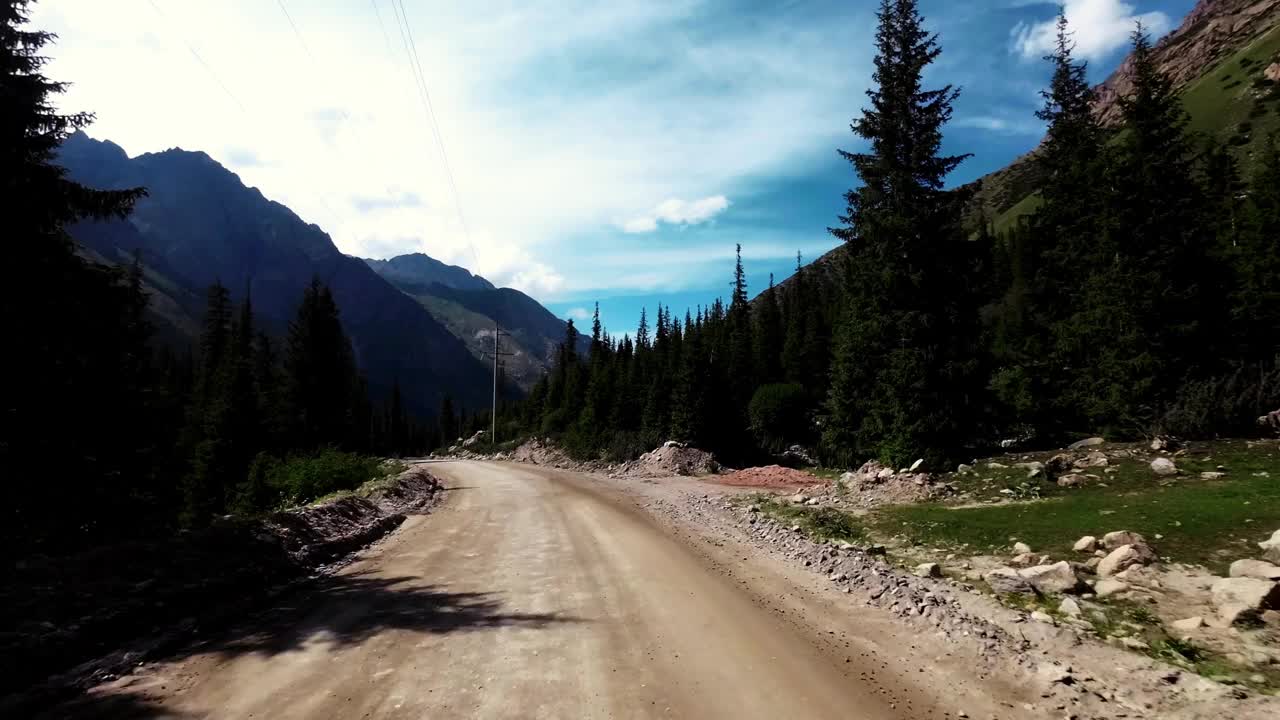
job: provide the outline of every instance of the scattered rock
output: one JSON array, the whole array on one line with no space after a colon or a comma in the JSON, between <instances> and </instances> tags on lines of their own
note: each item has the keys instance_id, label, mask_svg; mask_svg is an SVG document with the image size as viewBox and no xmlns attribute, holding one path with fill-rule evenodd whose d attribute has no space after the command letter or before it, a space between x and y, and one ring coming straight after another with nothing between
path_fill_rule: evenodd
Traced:
<instances>
[{"instance_id":1,"label":"scattered rock","mask_svg":"<svg viewBox=\"0 0 1280 720\"><path fill-rule=\"evenodd\" d=\"M1204 626L1204 619L1200 616L1195 616L1175 621L1170 624L1172 628L1181 631L1190 631L1199 629Z\"/></svg>"},{"instance_id":2,"label":"scattered rock","mask_svg":"<svg viewBox=\"0 0 1280 720\"><path fill-rule=\"evenodd\" d=\"M1280 567L1269 562L1249 559L1241 559L1232 563L1229 570L1229 576L1233 578L1252 578L1264 580L1280 580Z\"/></svg>"},{"instance_id":3,"label":"scattered rock","mask_svg":"<svg viewBox=\"0 0 1280 720\"><path fill-rule=\"evenodd\" d=\"M1120 644L1124 647L1132 650L1145 651L1149 649L1148 643L1136 637L1124 637L1120 639Z\"/></svg>"},{"instance_id":4,"label":"scattered rock","mask_svg":"<svg viewBox=\"0 0 1280 720\"><path fill-rule=\"evenodd\" d=\"M940 564L931 562L918 565L914 568L914 574L919 577L937 578L942 577L942 572Z\"/></svg>"},{"instance_id":5,"label":"scattered rock","mask_svg":"<svg viewBox=\"0 0 1280 720\"><path fill-rule=\"evenodd\" d=\"M1075 487L1080 487L1089 484L1090 476L1076 473L1071 473L1060 476L1055 483L1060 487L1068 488Z\"/></svg>"},{"instance_id":6,"label":"scattered rock","mask_svg":"<svg viewBox=\"0 0 1280 720\"><path fill-rule=\"evenodd\" d=\"M965 474L969 473L973 471L973 466L964 463L958 465L956 473L961 474Z\"/></svg>"},{"instance_id":7,"label":"scattered rock","mask_svg":"<svg viewBox=\"0 0 1280 720\"><path fill-rule=\"evenodd\" d=\"M915 472L924 464L924 459L920 458L913 462L911 466L908 469L909 472Z\"/></svg>"},{"instance_id":8,"label":"scattered rock","mask_svg":"<svg viewBox=\"0 0 1280 720\"><path fill-rule=\"evenodd\" d=\"M1094 592L1098 598L1105 598L1127 590L1131 587L1126 583L1122 581L1113 579L1104 579L1098 581L1094 586Z\"/></svg>"},{"instance_id":9,"label":"scattered rock","mask_svg":"<svg viewBox=\"0 0 1280 720\"><path fill-rule=\"evenodd\" d=\"M1013 568L1000 568L987 573L982 577L996 594L1012 594L1035 595L1037 590Z\"/></svg>"},{"instance_id":10,"label":"scattered rock","mask_svg":"<svg viewBox=\"0 0 1280 720\"><path fill-rule=\"evenodd\" d=\"M1067 449L1072 450L1076 450L1084 448L1097 446L1105 443L1105 439L1100 437L1090 437L1070 444Z\"/></svg>"},{"instance_id":11,"label":"scattered rock","mask_svg":"<svg viewBox=\"0 0 1280 720\"><path fill-rule=\"evenodd\" d=\"M1031 619L1038 622L1049 624L1056 624L1054 619L1051 615L1039 610L1035 610L1030 615Z\"/></svg>"},{"instance_id":12,"label":"scattered rock","mask_svg":"<svg viewBox=\"0 0 1280 720\"><path fill-rule=\"evenodd\" d=\"M1037 564L1037 557L1033 554L1028 552L1019 554L1013 557L1009 564L1015 567L1024 568Z\"/></svg>"},{"instance_id":13,"label":"scattered rock","mask_svg":"<svg viewBox=\"0 0 1280 720\"><path fill-rule=\"evenodd\" d=\"M1218 471L1206 471L1200 473L1200 478L1203 480L1217 480L1226 477L1226 473Z\"/></svg>"},{"instance_id":14,"label":"scattered rock","mask_svg":"<svg viewBox=\"0 0 1280 720\"><path fill-rule=\"evenodd\" d=\"M1260 619L1261 611L1280 609L1280 583L1254 578L1236 577L1217 580L1211 587L1212 600L1224 624L1230 625Z\"/></svg>"},{"instance_id":15,"label":"scattered rock","mask_svg":"<svg viewBox=\"0 0 1280 720\"><path fill-rule=\"evenodd\" d=\"M1072 466L1076 468L1084 468L1105 467L1109 465L1109 460L1102 452L1093 451L1080 458L1076 459Z\"/></svg>"},{"instance_id":16,"label":"scattered rock","mask_svg":"<svg viewBox=\"0 0 1280 720\"><path fill-rule=\"evenodd\" d=\"M1065 453L1060 453L1050 458L1045 464L1046 471L1053 475L1057 475L1065 472L1071 469L1072 465L1072 456Z\"/></svg>"},{"instance_id":17,"label":"scattered rock","mask_svg":"<svg viewBox=\"0 0 1280 720\"><path fill-rule=\"evenodd\" d=\"M1073 552L1091 553L1097 548L1098 542L1096 537L1092 536L1084 536L1077 541L1073 546Z\"/></svg>"},{"instance_id":18,"label":"scattered rock","mask_svg":"<svg viewBox=\"0 0 1280 720\"><path fill-rule=\"evenodd\" d=\"M1069 597L1063 599L1058 608L1060 613L1069 617L1078 618L1082 616L1082 611L1077 601Z\"/></svg>"},{"instance_id":19,"label":"scattered rock","mask_svg":"<svg viewBox=\"0 0 1280 720\"><path fill-rule=\"evenodd\" d=\"M1268 540L1258 543L1259 548L1263 551L1263 558L1274 563L1280 564L1280 530L1276 530Z\"/></svg>"},{"instance_id":20,"label":"scattered rock","mask_svg":"<svg viewBox=\"0 0 1280 720\"><path fill-rule=\"evenodd\" d=\"M1148 545L1145 537L1141 534L1129 531L1116 531L1105 534L1101 541L1101 546L1108 550L1114 550L1124 545Z\"/></svg>"},{"instance_id":21,"label":"scattered rock","mask_svg":"<svg viewBox=\"0 0 1280 720\"><path fill-rule=\"evenodd\" d=\"M1049 565L1041 565L1022 570L1017 573L1041 593L1065 594L1076 593L1085 587L1069 563L1064 561Z\"/></svg>"},{"instance_id":22,"label":"scattered rock","mask_svg":"<svg viewBox=\"0 0 1280 720\"><path fill-rule=\"evenodd\" d=\"M1150 465L1151 470L1157 475L1162 476L1170 476L1178 474L1178 470L1175 464L1170 458L1160 457L1153 460Z\"/></svg>"},{"instance_id":23,"label":"scattered rock","mask_svg":"<svg viewBox=\"0 0 1280 720\"><path fill-rule=\"evenodd\" d=\"M1154 562L1157 558L1147 545L1141 544L1124 545L1114 550L1101 560L1097 568L1098 575L1102 577L1109 577L1134 566L1144 565Z\"/></svg>"},{"instance_id":24,"label":"scattered rock","mask_svg":"<svg viewBox=\"0 0 1280 720\"><path fill-rule=\"evenodd\" d=\"M1045 470L1045 464L1037 461L1032 461L1015 464L1015 467L1022 468L1027 470L1027 478L1033 478L1038 477L1043 475Z\"/></svg>"},{"instance_id":25,"label":"scattered rock","mask_svg":"<svg viewBox=\"0 0 1280 720\"><path fill-rule=\"evenodd\" d=\"M1013 550L1015 554L1026 554L1032 552L1030 546L1025 543L1021 542L1015 542L1013 546Z\"/></svg>"}]
</instances>

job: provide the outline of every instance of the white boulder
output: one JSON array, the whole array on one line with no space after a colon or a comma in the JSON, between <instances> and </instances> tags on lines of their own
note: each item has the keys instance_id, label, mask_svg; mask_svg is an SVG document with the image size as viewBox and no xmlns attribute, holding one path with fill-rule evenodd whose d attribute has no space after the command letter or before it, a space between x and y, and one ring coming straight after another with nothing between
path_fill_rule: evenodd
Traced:
<instances>
[{"instance_id":1,"label":"white boulder","mask_svg":"<svg viewBox=\"0 0 1280 720\"><path fill-rule=\"evenodd\" d=\"M1032 595L1036 594L1035 588L1013 568L1000 568L984 574L983 578L996 594L1019 594Z\"/></svg>"},{"instance_id":2,"label":"white boulder","mask_svg":"<svg viewBox=\"0 0 1280 720\"><path fill-rule=\"evenodd\" d=\"M1129 589L1128 583L1113 579L1104 579L1098 581L1094 586L1094 591L1098 598L1105 598L1125 591Z\"/></svg>"},{"instance_id":3,"label":"white boulder","mask_svg":"<svg viewBox=\"0 0 1280 720\"><path fill-rule=\"evenodd\" d=\"M1156 561L1156 557L1149 547L1144 544L1136 544L1132 545L1124 545L1114 550L1101 560L1097 568L1097 572L1100 577L1110 577L1131 567L1145 565Z\"/></svg>"},{"instance_id":4,"label":"white boulder","mask_svg":"<svg viewBox=\"0 0 1280 720\"><path fill-rule=\"evenodd\" d=\"M1177 467L1170 458L1160 457L1153 460L1150 465L1152 472L1160 476L1169 476L1176 475L1178 471Z\"/></svg>"},{"instance_id":5,"label":"white boulder","mask_svg":"<svg viewBox=\"0 0 1280 720\"><path fill-rule=\"evenodd\" d=\"M936 578L942 577L942 572L940 564L931 562L918 565L914 568L914 574L919 577Z\"/></svg>"},{"instance_id":6,"label":"white boulder","mask_svg":"<svg viewBox=\"0 0 1280 720\"><path fill-rule=\"evenodd\" d=\"M1211 587L1211 594L1214 606L1218 609L1219 615L1224 624L1230 625L1245 621L1257 619L1262 611L1280 609L1280 584L1272 581L1253 578L1236 577L1217 580Z\"/></svg>"},{"instance_id":7,"label":"white boulder","mask_svg":"<svg viewBox=\"0 0 1280 720\"><path fill-rule=\"evenodd\" d=\"M1275 581L1280 579L1280 567L1269 562L1249 559L1241 559L1232 563L1229 570L1229 576L1233 578L1241 577Z\"/></svg>"},{"instance_id":8,"label":"white boulder","mask_svg":"<svg viewBox=\"0 0 1280 720\"><path fill-rule=\"evenodd\" d=\"M1051 565L1041 565L1021 570L1017 573L1042 593L1067 594L1079 592L1084 586L1072 567L1065 560Z\"/></svg>"},{"instance_id":9,"label":"white boulder","mask_svg":"<svg viewBox=\"0 0 1280 720\"><path fill-rule=\"evenodd\" d=\"M1092 536L1084 536L1077 541L1073 546L1073 551L1083 553L1091 553L1097 548L1098 542L1096 537Z\"/></svg>"}]
</instances>

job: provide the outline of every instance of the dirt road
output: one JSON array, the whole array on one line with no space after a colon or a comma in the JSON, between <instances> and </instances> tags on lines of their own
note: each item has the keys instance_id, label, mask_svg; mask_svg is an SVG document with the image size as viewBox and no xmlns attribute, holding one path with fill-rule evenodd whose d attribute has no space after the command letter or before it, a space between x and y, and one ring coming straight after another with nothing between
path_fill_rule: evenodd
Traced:
<instances>
[{"instance_id":1,"label":"dirt road","mask_svg":"<svg viewBox=\"0 0 1280 720\"><path fill-rule=\"evenodd\" d=\"M581 476L508 464L449 463L430 466L450 487L445 504L429 516L410 518L401 529L316 589L164 662L152 664L93 692L97 713L156 717L282 718L911 718L956 716L956 703L938 704L939 682L903 666L895 649L872 652L854 639L820 641L759 599L785 589L742 585L634 507Z\"/></svg>"}]
</instances>

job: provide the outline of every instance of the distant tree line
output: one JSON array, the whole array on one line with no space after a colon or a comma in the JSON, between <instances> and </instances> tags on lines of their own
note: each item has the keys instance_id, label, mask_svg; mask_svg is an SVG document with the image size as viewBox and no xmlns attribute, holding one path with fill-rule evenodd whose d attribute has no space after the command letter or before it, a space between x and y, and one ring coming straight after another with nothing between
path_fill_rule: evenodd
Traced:
<instances>
[{"instance_id":1,"label":"distant tree line","mask_svg":"<svg viewBox=\"0 0 1280 720\"><path fill-rule=\"evenodd\" d=\"M799 267L785 293L771 286L750 304L739 258L730 299L679 317L659 305L653 331L643 310L636 333L614 341L594 321L590 355L578 357L572 322L552 373L503 418L508 433L552 434L579 456L631 457L668 438L693 442L733 462L759 460L795 442L812 447L828 463L854 463L873 456L898 465L923 457L937 467L1009 437L1045 443L1079 433L1103 432L1118 438L1165 432L1202 436L1255 433L1254 417L1280 406L1280 158L1274 140L1267 142L1246 182L1231 151L1194 134L1172 84L1155 66L1148 39L1139 26L1133 35L1133 91L1121 101L1124 126L1111 130L1098 124L1084 64L1074 61L1067 20L1060 16L1052 79L1039 115L1049 129L1036 158L1044 178L1035 212L997 235L988 219L973 227L962 222L973 192L943 188L946 176L968 156L943 156L940 141L958 91L923 88L922 72L941 53L935 36L925 31L914 0L881 0L874 87L851 129L870 146L864 153L843 153L862 183L846 194L847 210L832 233L846 243L843 258L830 272Z\"/></svg>"}]
</instances>

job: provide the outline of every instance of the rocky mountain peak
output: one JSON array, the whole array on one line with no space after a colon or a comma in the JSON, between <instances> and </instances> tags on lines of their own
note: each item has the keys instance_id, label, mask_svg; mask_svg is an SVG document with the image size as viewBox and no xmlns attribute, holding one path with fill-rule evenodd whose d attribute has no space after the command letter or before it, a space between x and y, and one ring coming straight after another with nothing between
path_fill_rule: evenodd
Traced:
<instances>
[{"instance_id":1,"label":"rocky mountain peak","mask_svg":"<svg viewBox=\"0 0 1280 720\"><path fill-rule=\"evenodd\" d=\"M1280 19L1280 0L1200 0L1177 28L1160 40L1153 49L1153 55L1159 68L1170 78L1177 89L1183 87L1202 75L1205 71L1274 27ZM1126 58L1119 68L1098 88L1097 112L1105 124L1117 124L1120 120L1119 99L1131 92L1132 56Z\"/></svg>"}]
</instances>

